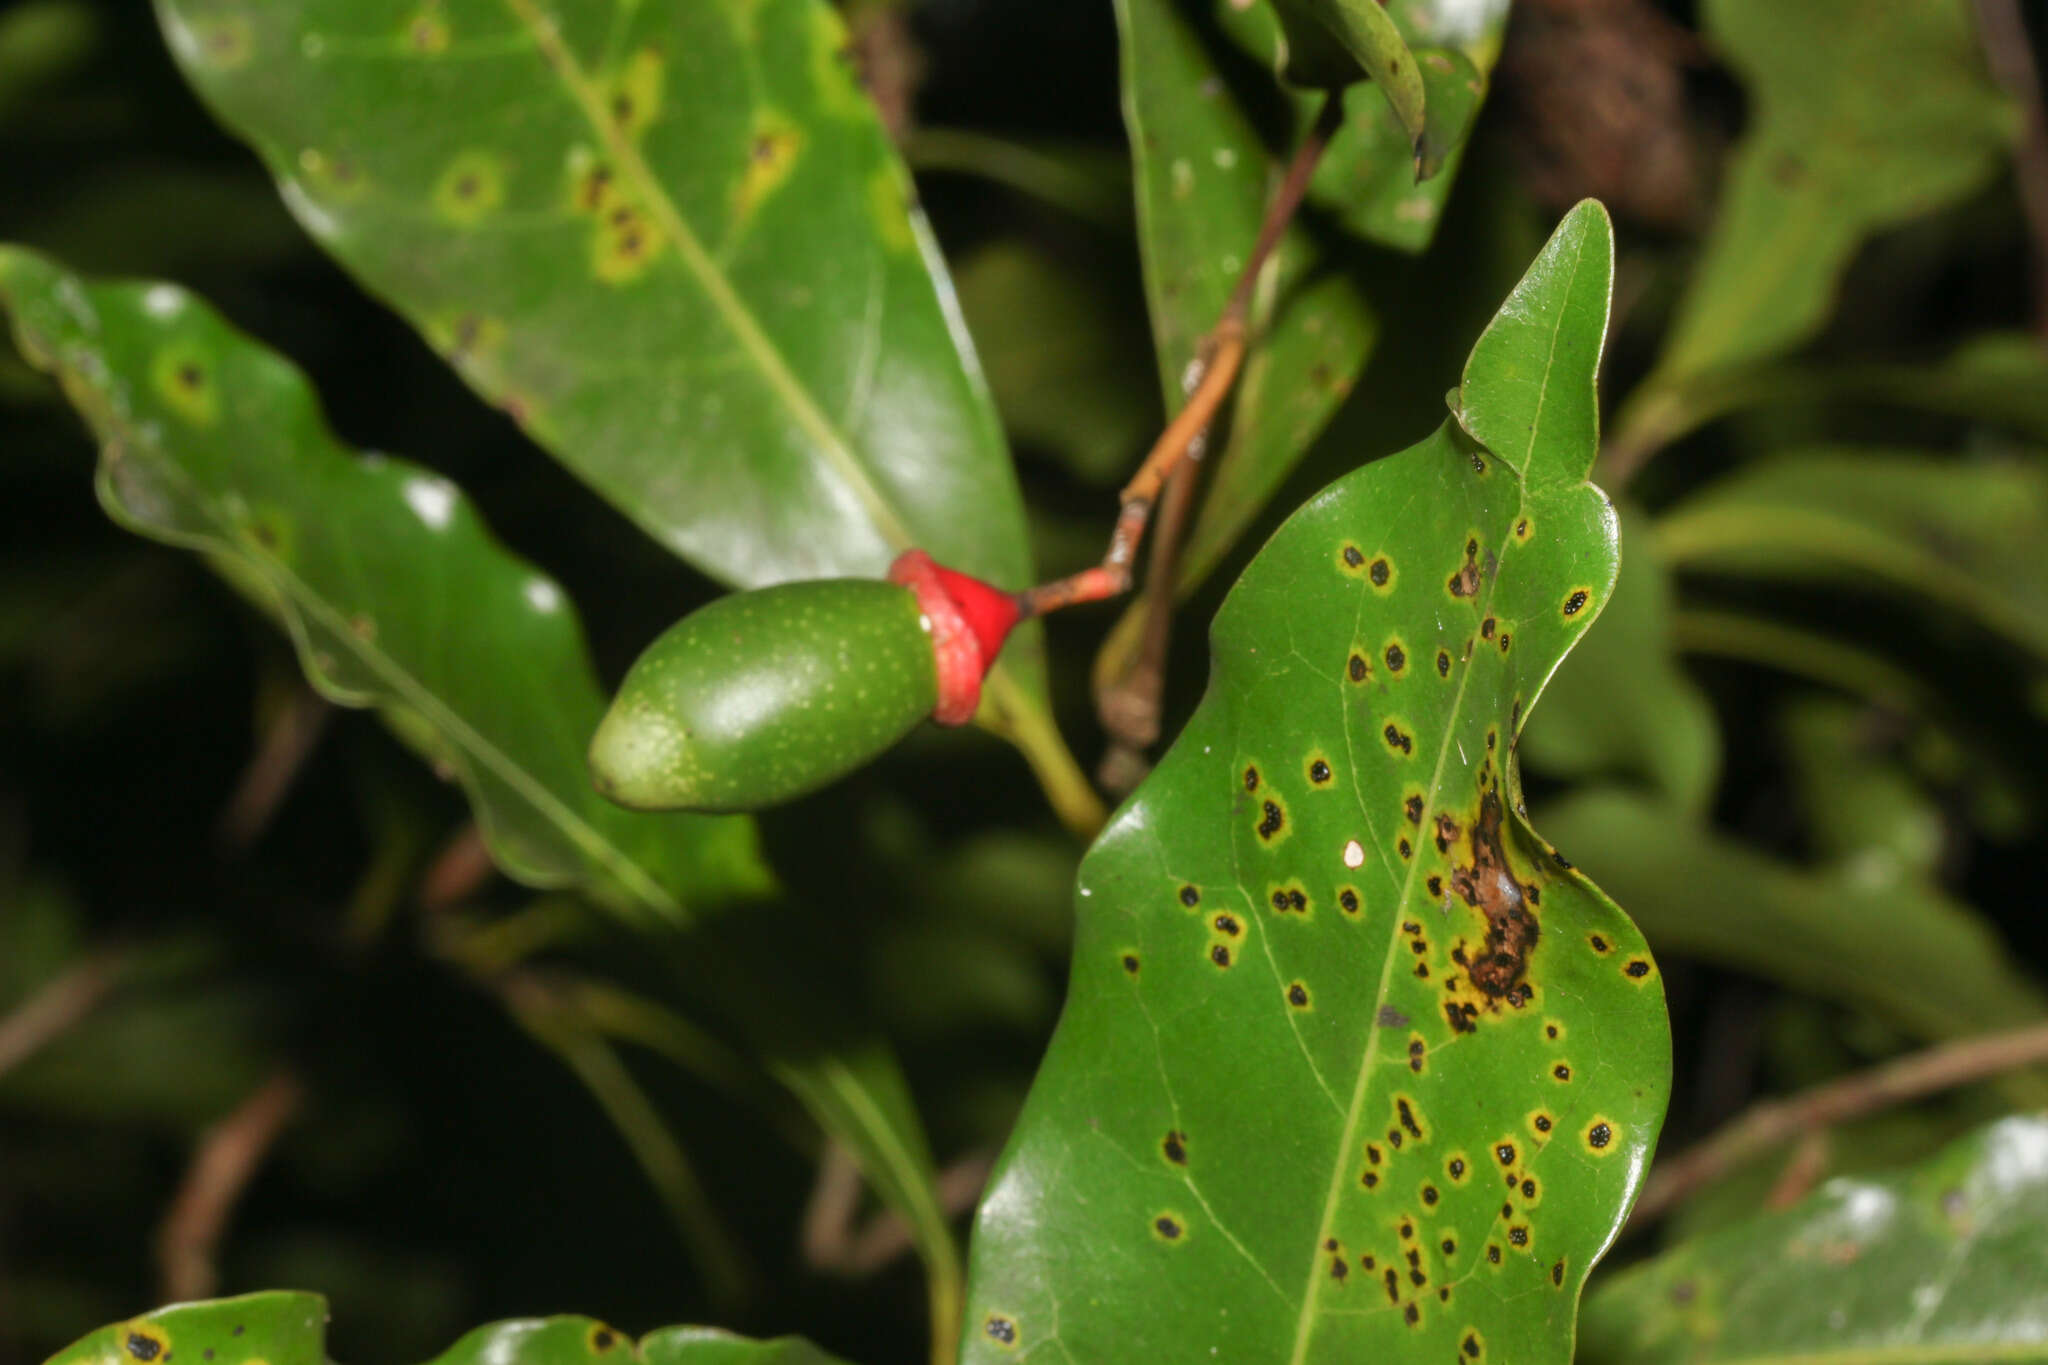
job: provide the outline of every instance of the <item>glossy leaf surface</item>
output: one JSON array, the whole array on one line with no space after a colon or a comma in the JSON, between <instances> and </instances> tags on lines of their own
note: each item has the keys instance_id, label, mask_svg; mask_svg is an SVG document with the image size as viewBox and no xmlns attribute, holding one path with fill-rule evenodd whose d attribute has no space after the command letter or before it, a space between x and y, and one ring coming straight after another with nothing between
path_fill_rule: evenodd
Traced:
<instances>
[{"instance_id":1,"label":"glossy leaf surface","mask_svg":"<svg viewBox=\"0 0 2048 1365\"><path fill-rule=\"evenodd\" d=\"M48 1365L151 1365L183 1354L218 1365L325 1365L326 1301L317 1294L277 1291L170 1306L100 1329L52 1358ZM647 1365L840 1365L837 1358L798 1338L755 1341L705 1327L668 1327L635 1340L593 1317L565 1316L497 1322L467 1333L428 1365L601 1365L609 1361Z\"/></svg>"},{"instance_id":2,"label":"glossy leaf surface","mask_svg":"<svg viewBox=\"0 0 2048 1365\"><path fill-rule=\"evenodd\" d=\"M1676 567L1773 578L1865 580L1970 618L2041 657L2048 657L2048 563L2038 551L2048 527L2048 471L2037 461L1992 458L1969 460L1882 449L1821 449L1789 452L1720 480L1674 508L1656 527L1659 549Z\"/></svg>"},{"instance_id":3,"label":"glossy leaf surface","mask_svg":"<svg viewBox=\"0 0 2048 1365\"><path fill-rule=\"evenodd\" d=\"M0 253L0 292L24 355L55 375L103 445L98 491L110 515L136 533L201 552L289 627L309 679L333 701L379 708L400 735L462 780L496 860L528 885L584 887L640 920L680 921L692 906L768 887L749 821L631 814L602 801L591 788L582 752L605 707L573 607L556 583L500 546L456 487L427 470L386 456L357 457L329 432L305 377L176 286L90 283L33 253Z\"/></svg>"},{"instance_id":4,"label":"glossy leaf surface","mask_svg":"<svg viewBox=\"0 0 2048 1365\"><path fill-rule=\"evenodd\" d=\"M1767 357L1805 340L1831 311L1837 281L1852 252L1868 234L1955 201L1992 179L2018 128L2016 116L1987 73L1968 4L1961 0L1922 0L1873 6L1854 0L1813 0L1792 6L1767 0L1713 0L1702 8L1706 34L1743 80L1753 105L1752 123L1728 170L1714 230L1681 306L1652 386Z\"/></svg>"},{"instance_id":5,"label":"glossy leaf surface","mask_svg":"<svg viewBox=\"0 0 2048 1365\"><path fill-rule=\"evenodd\" d=\"M2004 1119L1954 1144L1923 1165L1882 1176L1833 1180L1793 1209L1762 1215L1681 1245L1607 1283L1586 1304L1583 1358L1592 1363L1827 1361L1862 1362L2048 1361L2048 1276L2043 1273L2044 1228L2048 1228L2048 1118L2031 1115Z\"/></svg>"},{"instance_id":6,"label":"glossy leaf surface","mask_svg":"<svg viewBox=\"0 0 2048 1365\"><path fill-rule=\"evenodd\" d=\"M152 1365L181 1356L218 1365L325 1365L324 1339L327 1308L325 1299L310 1293L268 1292L210 1301L172 1305L96 1330L51 1358L47 1365Z\"/></svg>"},{"instance_id":7,"label":"glossy leaf surface","mask_svg":"<svg viewBox=\"0 0 2048 1365\"><path fill-rule=\"evenodd\" d=\"M1547 834L1625 902L1658 951L1727 965L1840 1004L1867 1010L1914 1037L1940 1040L2024 1023L2042 1017L2048 998L2018 967L2015 955L1971 908L1954 900L1891 855L1878 860L1852 857L1810 869L1774 858L1697 825L1685 814L1651 798L1592 787L1547 805L1539 812Z\"/></svg>"},{"instance_id":8,"label":"glossy leaf surface","mask_svg":"<svg viewBox=\"0 0 2048 1365\"><path fill-rule=\"evenodd\" d=\"M662 542L734 584L881 572L894 551L915 540L944 562L1005 583L1028 576L1019 500L986 394L966 363L911 189L848 62L840 20L816 0L653 0L642 4L524 0L304 0L262 5L166 0L158 7L174 54L209 104L260 151L307 230L418 327L467 380Z\"/></svg>"},{"instance_id":9,"label":"glossy leaf surface","mask_svg":"<svg viewBox=\"0 0 2048 1365\"><path fill-rule=\"evenodd\" d=\"M399 735L463 778L500 866L528 884L570 886L605 902L639 927L673 927L693 904L770 888L749 819L632 813L597 797L583 755L604 708L572 609L558 585L498 547L455 486L425 470L385 456L352 457L326 429L304 377L175 286L88 283L27 252L0 254L0 288L25 354L52 370L106 445L99 485L108 512L139 534L204 551L214 567L285 620L315 685L342 703L377 706ZM926 1141L893 1055L873 1040L792 1035L777 981L756 976L734 995L780 1030L762 1051L823 1128L847 1144L887 1201L907 1218L934 1274L935 1315L951 1322L958 1272L952 1240L937 1205Z\"/></svg>"},{"instance_id":10,"label":"glossy leaf surface","mask_svg":"<svg viewBox=\"0 0 2048 1365\"><path fill-rule=\"evenodd\" d=\"M1652 548L1637 546L1623 558L1619 578L1598 629L1571 652L1546 688L1543 707L1526 726L1520 751L1525 764L1542 775L1565 778L1623 777L1648 783L1680 809L1697 813L1711 800L1719 770L1721 737L1713 707L1680 666L1671 632L1672 591L1669 575Z\"/></svg>"},{"instance_id":11,"label":"glossy leaf surface","mask_svg":"<svg viewBox=\"0 0 2048 1365\"><path fill-rule=\"evenodd\" d=\"M1254 561L1217 615L1210 690L1175 746L1099 839L1079 870L1078 933L1067 1010L977 1223L963 1360L992 1361L1045 1345L1079 1360L1569 1359L1578 1288L1617 1228L1663 1116L1669 1052L1659 972L1625 915L1521 823L1512 746L1527 707L1612 589L1618 552L1613 510L1584 479L1594 444L1541 415L1512 456L1477 446L1451 423L1417 446L1341 479L1292 517ZM1612 237L1598 205L1581 205L1559 229L1467 371L1474 394L1512 388L1502 366L1544 376L1537 384L1589 401L1607 312Z\"/></svg>"},{"instance_id":12,"label":"glossy leaf surface","mask_svg":"<svg viewBox=\"0 0 2048 1365\"><path fill-rule=\"evenodd\" d=\"M295 0L279 5L160 0L157 9L174 55L211 108L262 155L299 221L365 285L404 315L474 388L653 537L715 577L743 587L819 576L881 576L896 551L919 544L941 562L1008 588L1033 580L1019 493L1000 428L911 185L854 73L840 17L820 0L656 0L628 5L599 0ZM984 717L1022 747L1071 824L1090 824L1092 804L1050 724L1039 630L1024 628L988 680Z\"/></svg>"},{"instance_id":13,"label":"glossy leaf surface","mask_svg":"<svg viewBox=\"0 0 2048 1365\"><path fill-rule=\"evenodd\" d=\"M1139 231L1153 335L1167 406L1177 410L1184 401L1182 378L1232 291L1296 139L1312 125L1320 95L1284 95L1267 85L1281 51L1278 25L1268 5L1238 6L1227 0L1189 6L1158 0L1119 0L1125 120L1133 148ZM1226 424L1211 430L1207 457L1214 471L1180 559L1179 588L1184 595L1205 580L1273 496L1346 397L1375 343L1380 326L1363 292L1336 254L1298 223L1279 244L1253 297L1251 347ZM1414 253L1429 245L1455 175L1464 129L1449 139L1443 174L1415 183L1412 144L1377 89L1363 84L1345 92L1345 123L1325 153L1309 189L1309 204L1363 239ZM1475 115L1505 19L1505 9L1418 2L1389 8L1411 41L1441 44L1417 53L1433 80L1444 63L1458 70L1461 86L1441 102ZM1127 616L1119 634L1135 638L1135 617Z\"/></svg>"}]
</instances>

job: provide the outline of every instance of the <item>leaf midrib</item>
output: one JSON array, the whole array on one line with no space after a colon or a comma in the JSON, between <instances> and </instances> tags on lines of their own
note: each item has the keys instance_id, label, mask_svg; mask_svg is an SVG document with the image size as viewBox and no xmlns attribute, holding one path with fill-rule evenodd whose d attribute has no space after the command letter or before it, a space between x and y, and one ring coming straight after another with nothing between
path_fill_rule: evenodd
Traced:
<instances>
[{"instance_id":1,"label":"leaf midrib","mask_svg":"<svg viewBox=\"0 0 2048 1365\"><path fill-rule=\"evenodd\" d=\"M1317 1247L1334 1221L1346 1180L1347 1155L1356 1139L1373 1073L1382 1027L1375 1009L1363 1049L1344 1130L1332 1163L1331 1180L1315 1231ZM1445 719L1438 755L1426 792L1426 803L1421 828L1426 830L1438 809L1444 770L1474 671L1467 661ZM1536 410L1532 418L1523 469L1517 471L1517 516L1526 508L1528 492L1527 463L1536 447L1544 403L1557 361L1558 342L1566 309L1560 307L1544 362ZM1319 1256L1310 1255L1304 1296L1299 1311L1290 1365L1303 1365L1317 1318L1317 1298L1326 1278L1320 1272ZM1413 894L1422 863L1419 858L1409 864L1399 897L1390 909L1387 944L1374 1003L1385 1001L1389 990L1402 912ZM1584 259L1585 242L1583 236L1573 253L1571 271L1561 292L1568 302ZM1484 597L1475 604L1482 616L1490 610L1506 566L1504 561L1487 584ZM1352 717L1348 708L1344 714L1347 738L1351 731ZM1363 793L1358 800L1363 815Z\"/></svg>"},{"instance_id":2,"label":"leaf midrib","mask_svg":"<svg viewBox=\"0 0 2048 1365\"><path fill-rule=\"evenodd\" d=\"M821 457L853 490L884 539L898 551L916 543L889 500L876 485L846 438L822 411L741 296L684 219L671 196L632 143L607 116L597 92L577 58L563 42L557 25L529 0L503 0L513 17L531 33L536 46L624 175L634 185L696 283L703 290L745 354L799 425L811 436Z\"/></svg>"}]
</instances>

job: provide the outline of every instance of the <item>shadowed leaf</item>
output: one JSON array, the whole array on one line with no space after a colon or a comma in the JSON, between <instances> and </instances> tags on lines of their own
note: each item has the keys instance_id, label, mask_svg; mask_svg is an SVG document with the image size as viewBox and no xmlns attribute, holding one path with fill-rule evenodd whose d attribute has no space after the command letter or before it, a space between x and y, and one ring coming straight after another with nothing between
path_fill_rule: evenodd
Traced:
<instances>
[{"instance_id":1,"label":"shadowed leaf","mask_svg":"<svg viewBox=\"0 0 2048 1365\"><path fill-rule=\"evenodd\" d=\"M1864 1009L1916 1038L1946 1039L2023 1023L2042 1017L2048 997L2020 971L2013 952L1972 908L1952 900L1896 858L1852 858L1810 870L1768 856L1710 831L1655 800L1595 787L1543 806L1544 829L1621 897L1659 953L1690 956L1741 970L1843 1005Z\"/></svg>"},{"instance_id":2,"label":"shadowed leaf","mask_svg":"<svg viewBox=\"0 0 2048 1365\"><path fill-rule=\"evenodd\" d=\"M1970 461L1887 449L1824 449L1787 452L1716 482L1674 507L1654 528L1659 550L1675 568L1771 579L1868 581L1967 617L2040 657L2048 657L2048 563L2038 551L2048 527L2048 471L2037 461L1992 458Z\"/></svg>"},{"instance_id":3,"label":"shadowed leaf","mask_svg":"<svg viewBox=\"0 0 2048 1365\"><path fill-rule=\"evenodd\" d=\"M1813 0L1792 6L1765 0L1712 0L1702 8L1707 35L1741 76L1755 108L1749 131L1731 160L1714 229L1690 282L1650 389L1783 351L1807 338L1829 314L1840 271L1870 233L1948 204L1981 187L1994 175L2018 128L2014 112L1989 77L1965 0L1926 0L1873 6L1854 0Z\"/></svg>"},{"instance_id":4,"label":"shadowed leaf","mask_svg":"<svg viewBox=\"0 0 2048 1365\"><path fill-rule=\"evenodd\" d=\"M604 705L574 611L558 584L502 549L455 486L418 466L381 456L356 457L329 433L304 376L175 286L88 283L34 253L0 252L0 292L24 355L56 376L104 447L97 486L108 514L139 535L199 551L289 627L310 681L335 702L379 708L398 734L463 781L496 861L528 885L584 888L642 922L686 919L690 907L768 888L749 820L630 814L596 797L582 755Z\"/></svg>"},{"instance_id":5,"label":"shadowed leaf","mask_svg":"<svg viewBox=\"0 0 2048 1365\"><path fill-rule=\"evenodd\" d=\"M1720 736L1714 709L1681 668L1671 631L1672 587L1667 572L1650 547L1637 547L1623 558L1618 582L1595 630L1570 653L1544 692L1544 705L1526 727L1520 752L1525 764L1543 775L1573 779L1616 775L1646 781L1678 808L1697 814L1712 799L1721 761Z\"/></svg>"},{"instance_id":6,"label":"shadowed leaf","mask_svg":"<svg viewBox=\"0 0 2048 1365\"><path fill-rule=\"evenodd\" d=\"M1123 1358L1137 1341L1159 1358L1327 1361L1379 1358L1568 1361L1578 1290L1619 1224L1663 1115L1669 1067L1660 975L1627 917L1522 823L1513 747L1528 706L1612 589L1618 550L1612 508L1585 482L1529 482L1449 422L1422 443L1341 479L1294 514L1253 561L1215 619L1211 688L1176 744L1093 847L1079 871L1078 930L1067 1010L977 1222L963 1361L1054 1343L1077 1360ZM1560 386L1588 387L1606 315L1545 297L1575 338L1557 351ZM1562 225L1545 258L1606 227L1596 207ZM1552 452L1546 426L1539 468L1587 467L1592 445ZM1499 391L1498 356L1475 355L1476 393Z\"/></svg>"},{"instance_id":7,"label":"shadowed leaf","mask_svg":"<svg viewBox=\"0 0 2048 1365\"><path fill-rule=\"evenodd\" d=\"M1168 407L1176 410L1186 401L1181 378L1226 304L1297 137L1311 126L1321 95L1281 93L1268 75L1280 56L1279 28L1269 7L1216 2L1191 8L1157 0L1119 0L1125 118L1133 147L1140 238L1155 346ZM1376 341L1380 325L1362 291L1327 242L1298 223L1280 242L1253 297L1251 347L1227 421L1211 431L1208 487L1180 558L1177 590L1183 598L1201 584L1246 532L1350 392ZM1451 141L1442 174L1416 185L1411 142L1377 90L1362 84L1345 91L1345 118L1311 179L1307 204L1365 240L1412 252L1423 250L1435 233L1462 149L1463 125ZM1444 43L1445 50L1419 53L1433 79L1444 63L1461 73L1455 108L1474 114L1498 45L1505 10L1418 2L1389 9L1413 39ZM1124 617L1104 658L1121 657L1137 637L1138 616Z\"/></svg>"},{"instance_id":8,"label":"shadowed leaf","mask_svg":"<svg viewBox=\"0 0 2048 1365\"><path fill-rule=\"evenodd\" d=\"M2048 1117L2008 1117L1953 1144L1921 1165L1877 1177L1835 1179L1793 1209L1760 1215L1682 1244L1604 1284L1586 1305L1581 1358L1594 1364L1874 1361L1913 1365L1961 1361L2048 1361L2048 1280L2042 1276L2042 1228L2048 1225Z\"/></svg>"}]
</instances>

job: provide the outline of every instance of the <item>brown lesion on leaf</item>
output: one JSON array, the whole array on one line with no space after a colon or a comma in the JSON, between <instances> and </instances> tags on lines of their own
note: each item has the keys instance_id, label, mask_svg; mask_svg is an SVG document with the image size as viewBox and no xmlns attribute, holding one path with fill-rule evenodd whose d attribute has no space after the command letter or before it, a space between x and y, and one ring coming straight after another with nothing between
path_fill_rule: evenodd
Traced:
<instances>
[{"instance_id":1,"label":"brown lesion on leaf","mask_svg":"<svg viewBox=\"0 0 2048 1365\"><path fill-rule=\"evenodd\" d=\"M1482 573L1479 559L1480 543L1476 535L1471 535L1465 544L1463 560L1446 580L1446 590L1453 599L1468 600L1476 596L1482 584Z\"/></svg>"},{"instance_id":2,"label":"brown lesion on leaf","mask_svg":"<svg viewBox=\"0 0 2048 1365\"><path fill-rule=\"evenodd\" d=\"M1521 982L1541 931L1535 914L1527 902L1524 886L1510 867L1502 838L1503 809L1497 790L1487 790L1481 798L1479 815L1470 832L1471 864L1453 869L1450 886L1468 905L1481 911L1488 923L1482 946L1466 965L1466 975L1474 986L1496 1001L1508 997Z\"/></svg>"},{"instance_id":3,"label":"brown lesion on leaf","mask_svg":"<svg viewBox=\"0 0 2048 1365\"><path fill-rule=\"evenodd\" d=\"M1362 914L1364 906L1363 896L1356 887L1347 884L1338 888L1336 894L1336 901L1340 911L1348 917L1356 917Z\"/></svg>"},{"instance_id":4,"label":"brown lesion on leaf","mask_svg":"<svg viewBox=\"0 0 2048 1365\"><path fill-rule=\"evenodd\" d=\"M145 1365L168 1360L171 1353L171 1340L167 1331L159 1324L137 1319L118 1329L116 1334L124 1355L130 1360Z\"/></svg>"},{"instance_id":5,"label":"brown lesion on leaf","mask_svg":"<svg viewBox=\"0 0 2048 1365\"><path fill-rule=\"evenodd\" d=\"M1275 791L1269 791L1255 802L1256 820L1254 831L1263 845L1271 847L1285 838L1290 831L1284 802Z\"/></svg>"},{"instance_id":6,"label":"brown lesion on leaf","mask_svg":"<svg viewBox=\"0 0 2048 1365\"><path fill-rule=\"evenodd\" d=\"M1371 670L1369 662L1364 654L1355 648L1349 653L1346 664L1346 675L1353 684L1362 684L1369 679Z\"/></svg>"},{"instance_id":7,"label":"brown lesion on leaf","mask_svg":"<svg viewBox=\"0 0 2048 1365\"><path fill-rule=\"evenodd\" d=\"M1154 1237L1159 1240L1171 1244L1179 1244L1186 1236L1186 1221L1175 1211L1167 1211L1154 1215L1151 1226Z\"/></svg>"},{"instance_id":8,"label":"brown lesion on leaf","mask_svg":"<svg viewBox=\"0 0 2048 1365\"><path fill-rule=\"evenodd\" d=\"M1171 1130L1162 1138L1161 1151L1165 1160L1176 1166L1184 1167L1188 1165L1187 1134L1179 1130Z\"/></svg>"}]
</instances>

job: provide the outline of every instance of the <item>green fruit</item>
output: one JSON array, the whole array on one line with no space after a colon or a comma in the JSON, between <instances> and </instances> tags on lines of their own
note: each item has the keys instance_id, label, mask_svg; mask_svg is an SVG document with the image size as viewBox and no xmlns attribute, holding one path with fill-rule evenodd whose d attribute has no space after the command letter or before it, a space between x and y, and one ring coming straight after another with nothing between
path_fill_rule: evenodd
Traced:
<instances>
[{"instance_id":1,"label":"green fruit","mask_svg":"<svg viewBox=\"0 0 2048 1365\"><path fill-rule=\"evenodd\" d=\"M599 792L622 805L651 810L745 811L807 794L870 761L932 713L939 693L933 641L916 593L904 585L881 580L839 579L793 583L728 595L690 615L659 637L633 665L590 747L590 765Z\"/></svg>"}]
</instances>

